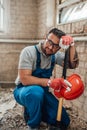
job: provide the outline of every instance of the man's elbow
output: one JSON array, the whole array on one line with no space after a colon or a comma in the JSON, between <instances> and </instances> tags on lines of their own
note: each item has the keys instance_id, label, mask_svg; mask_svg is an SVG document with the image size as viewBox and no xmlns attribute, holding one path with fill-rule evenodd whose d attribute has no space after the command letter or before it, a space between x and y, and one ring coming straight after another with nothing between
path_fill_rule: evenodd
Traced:
<instances>
[{"instance_id":1,"label":"man's elbow","mask_svg":"<svg viewBox=\"0 0 87 130\"><path fill-rule=\"evenodd\" d=\"M20 81L24 86L27 86L28 85L25 78L23 76L22 78L21 76Z\"/></svg>"},{"instance_id":2,"label":"man's elbow","mask_svg":"<svg viewBox=\"0 0 87 130\"><path fill-rule=\"evenodd\" d=\"M77 60L72 62L71 64L70 62L70 67L69 65L70 69L74 69L78 67L79 65L79 59L77 59Z\"/></svg>"}]
</instances>

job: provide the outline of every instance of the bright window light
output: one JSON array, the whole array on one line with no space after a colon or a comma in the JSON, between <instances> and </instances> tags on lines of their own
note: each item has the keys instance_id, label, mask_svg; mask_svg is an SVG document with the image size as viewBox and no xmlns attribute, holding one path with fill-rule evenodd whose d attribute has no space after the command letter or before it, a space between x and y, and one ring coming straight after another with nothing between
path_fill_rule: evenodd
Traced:
<instances>
[{"instance_id":1,"label":"bright window light","mask_svg":"<svg viewBox=\"0 0 87 130\"><path fill-rule=\"evenodd\" d=\"M4 18L4 11L3 0L0 0L0 31L3 31L3 28L4 24L3 26Z\"/></svg>"},{"instance_id":2,"label":"bright window light","mask_svg":"<svg viewBox=\"0 0 87 130\"><path fill-rule=\"evenodd\" d=\"M87 19L87 3L80 3L82 4L73 5L69 7L63 8L61 12L60 19L60 23L72 22L78 20Z\"/></svg>"}]
</instances>

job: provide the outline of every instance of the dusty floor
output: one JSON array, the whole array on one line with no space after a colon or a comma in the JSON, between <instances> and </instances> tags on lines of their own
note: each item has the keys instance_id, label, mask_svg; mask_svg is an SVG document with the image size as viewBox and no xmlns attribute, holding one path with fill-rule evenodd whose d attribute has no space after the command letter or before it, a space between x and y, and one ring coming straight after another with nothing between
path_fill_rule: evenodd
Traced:
<instances>
[{"instance_id":1,"label":"dusty floor","mask_svg":"<svg viewBox=\"0 0 87 130\"><path fill-rule=\"evenodd\" d=\"M21 106L16 103L13 97L13 93L12 95L13 89L9 88L11 89L4 89L0 88L0 130L27 130L27 127L23 119L22 112L23 111ZM87 122L84 121L78 118L77 113L70 108L67 110L69 114L71 119L71 123L69 128L67 129L70 130L87 130Z\"/></svg>"}]
</instances>

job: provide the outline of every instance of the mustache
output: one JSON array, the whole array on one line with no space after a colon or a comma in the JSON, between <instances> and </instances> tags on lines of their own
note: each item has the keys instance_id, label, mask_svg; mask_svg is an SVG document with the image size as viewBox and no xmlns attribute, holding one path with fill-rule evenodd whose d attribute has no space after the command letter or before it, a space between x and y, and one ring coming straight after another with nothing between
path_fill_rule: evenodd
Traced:
<instances>
[{"instance_id":1,"label":"mustache","mask_svg":"<svg viewBox=\"0 0 87 130\"><path fill-rule=\"evenodd\" d=\"M46 51L46 49L44 49L44 52L46 56L50 56L54 54L56 54L52 52L51 54L47 54Z\"/></svg>"},{"instance_id":2,"label":"mustache","mask_svg":"<svg viewBox=\"0 0 87 130\"><path fill-rule=\"evenodd\" d=\"M46 52L46 48L44 48L44 43L43 45L42 43L41 48L43 52L46 56L50 56L54 54L52 51L51 54L47 54Z\"/></svg>"}]
</instances>

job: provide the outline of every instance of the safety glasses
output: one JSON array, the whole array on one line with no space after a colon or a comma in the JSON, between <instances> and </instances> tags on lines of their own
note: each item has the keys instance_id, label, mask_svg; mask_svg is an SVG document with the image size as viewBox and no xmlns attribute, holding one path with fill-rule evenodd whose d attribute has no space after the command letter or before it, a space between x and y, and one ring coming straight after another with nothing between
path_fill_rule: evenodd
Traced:
<instances>
[{"instance_id":1,"label":"safety glasses","mask_svg":"<svg viewBox=\"0 0 87 130\"><path fill-rule=\"evenodd\" d=\"M49 46L52 46L53 49L58 49L59 51L60 47L59 44L53 43L53 41L47 38L46 40Z\"/></svg>"}]
</instances>

